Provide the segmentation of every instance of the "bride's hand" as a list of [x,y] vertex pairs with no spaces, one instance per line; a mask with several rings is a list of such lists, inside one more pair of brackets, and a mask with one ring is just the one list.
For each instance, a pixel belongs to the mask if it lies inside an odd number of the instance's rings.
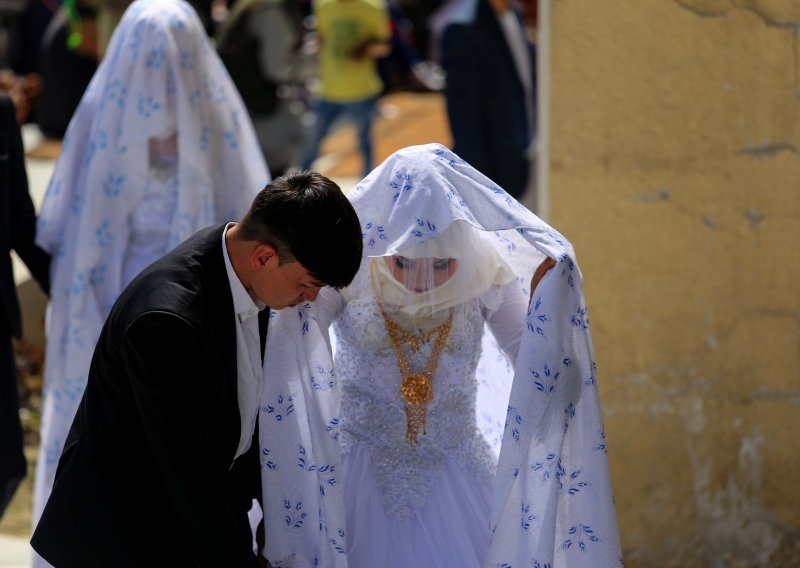
[[538,284],[544,276],[548,270],[552,268],[556,265],[556,261],[550,257],[546,257],[540,264],[535,271],[533,276],[531,280],[530,289],[530,299],[531,299]]

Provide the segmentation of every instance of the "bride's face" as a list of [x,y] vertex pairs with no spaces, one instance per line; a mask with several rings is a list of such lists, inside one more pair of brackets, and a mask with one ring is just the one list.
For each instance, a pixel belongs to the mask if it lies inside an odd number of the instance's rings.
[[410,291],[416,293],[422,293],[440,286],[452,278],[458,268],[458,260],[451,258],[442,259],[436,258],[410,258],[402,256],[389,256],[384,259],[393,277]]

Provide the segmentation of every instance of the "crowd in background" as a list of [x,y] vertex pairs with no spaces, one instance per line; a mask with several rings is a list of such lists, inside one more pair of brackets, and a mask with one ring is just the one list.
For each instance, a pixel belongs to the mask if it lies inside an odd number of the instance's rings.
[[[229,71],[246,104],[271,171],[276,175],[301,165],[309,167],[318,152],[321,139],[332,122],[338,124],[339,115],[320,102],[329,101],[320,68],[326,59],[324,42],[320,41],[319,24],[311,0],[189,0]],[[5,0],[0,3],[0,90],[8,93],[14,101],[20,123],[35,123],[47,139],[61,140],[83,94],[106,51],[110,35],[132,0]],[[376,76],[366,98],[361,92],[355,98],[377,100],[380,95],[396,91],[444,91],[446,74],[442,68],[442,37],[448,24],[459,20],[464,9],[471,10],[476,0],[379,0],[371,3],[383,6],[388,36],[386,48],[374,53]],[[361,152],[365,155],[364,171],[371,169],[367,131],[378,108],[373,104],[349,113],[358,127]],[[528,0],[516,3],[525,21],[528,39],[535,41],[536,2]],[[470,68],[470,75],[485,79],[485,71]],[[496,61],[495,55],[482,57],[491,64]],[[479,4],[488,6],[491,2],[482,0]]]

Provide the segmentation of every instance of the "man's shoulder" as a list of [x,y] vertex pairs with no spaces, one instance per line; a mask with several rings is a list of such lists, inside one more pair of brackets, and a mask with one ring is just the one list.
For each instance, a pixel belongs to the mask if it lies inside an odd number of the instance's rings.
[[199,313],[205,288],[209,282],[219,281],[220,285],[227,282],[222,249],[222,234],[223,226],[205,228],[195,234],[147,268],[133,280],[123,292],[116,304],[115,309],[124,321],[131,321],[144,312],[168,312],[187,317]]

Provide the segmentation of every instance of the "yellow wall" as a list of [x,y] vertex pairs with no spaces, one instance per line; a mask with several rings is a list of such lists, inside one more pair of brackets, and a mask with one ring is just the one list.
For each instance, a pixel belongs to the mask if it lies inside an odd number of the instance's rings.
[[620,528],[628,566],[800,566],[800,31],[800,0],[542,0],[551,2],[550,196],[552,223],[572,239],[584,276],[597,357]]

